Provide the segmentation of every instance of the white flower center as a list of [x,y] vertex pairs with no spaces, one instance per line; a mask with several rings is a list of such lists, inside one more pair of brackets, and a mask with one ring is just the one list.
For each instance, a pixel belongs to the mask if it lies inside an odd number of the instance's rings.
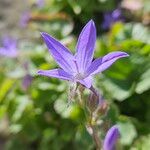
[[84,79],[85,77],[86,76],[82,73],[79,73],[75,75],[75,79],[80,80]]
[[86,76],[84,72],[80,72],[76,59],[74,61],[76,69],[76,74],[75,72],[74,78],[77,80],[81,80],[85,78]]

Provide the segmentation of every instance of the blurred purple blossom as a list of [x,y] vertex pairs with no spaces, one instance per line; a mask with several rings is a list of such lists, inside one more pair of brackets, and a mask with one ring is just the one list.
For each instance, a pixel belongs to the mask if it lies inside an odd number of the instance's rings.
[[22,82],[22,87],[25,92],[29,87],[30,86],[33,79],[33,77],[31,75],[27,74],[26,74],[23,79]]
[[18,54],[17,49],[17,41],[14,39],[10,37],[6,36],[2,39],[2,47],[0,47],[0,55],[3,56],[14,58],[17,57]]
[[123,17],[121,9],[117,8],[119,9],[115,9],[114,11],[104,13],[104,20],[102,24],[102,28],[105,29],[109,29],[115,22],[119,22],[119,21],[123,22],[124,21],[124,17]]
[[103,145],[103,150],[115,150],[115,146],[118,139],[120,135],[119,130],[117,126],[118,125],[115,125],[111,127],[108,131],[105,137]]
[[24,11],[26,12],[23,12],[22,16],[21,14],[21,18],[19,24],[19,25],[24,28],[26,27],[31,17],[31,15],[29,11]]
[[37,2],[36,3],[39,8],[40,8],[44,7],[45,3],[45,0],[37,0]]
[[93,61],[94,50],[96,41],[96,30],[94,22],[90,20],[83,29],[79,37],[76,48],[76,54],[74,55],[64,46],[58,41],[46,33],[42,33],[42,36],[50,52],[55,60],[61,68],[50,70],[39,70],[38,73],[40,75],[57,78],[64,80],[68,80],[75,83],[77,82],[83,85],[89,89],[92,85],[92,80],[93,76],[109,68],[114,62],[120,58],[129,56],[127,53],[119,51],[113,52],[110,53],[101,58],[98,58]]
[[23,64],[23,68],[24,68],[26,73],[22,81],[22,87],[24,91],[28,91],[27,90],[31,84],[31,83],[33,79],[33,78],[29,73],[29,64],[30,63],[26,62]]

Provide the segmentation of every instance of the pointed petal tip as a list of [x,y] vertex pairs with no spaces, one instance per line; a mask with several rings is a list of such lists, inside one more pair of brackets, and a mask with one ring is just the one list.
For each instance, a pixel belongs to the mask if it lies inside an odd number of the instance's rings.
[[96,27],[94,22],[92,19],[88,21],[82,30],[79,36],[76,48],[76,52],[75,56],[77,59],[77,60],[79,67],[80,65],[79,70],[82,71],[89,66],[92,61],[94,53],[96,40]]
[[48,38],[55,39],[56,41],[56,39],[46,32],[40,32],[41,35],[43,39]]
[[[38,70],[37,73],[39,75],[44,75],[44,74],[43,70]],[[45,71],[46,71],[46,70],[45,69]]]
[[129,54],[123,51],[115,51],[113,52],[109,53],[116,56],[118,55],[121,59],[121,57],[126,57],[131,56]]
[[104,140],[103,147],[104,150],[110,150],[114,149],[117,141],[120,135],[120,133],[117,125],[115,125],[111,127],[107,132]]
[[89,23],[95,27],[95,23],[93,19],[92,19],[87,23]]
[[111,128],[115,130],[119,131],[118,126],[119,125],[113,125]]
[[129,53],[123,52],[120,51],[121,54],[122,52],[122,56],[125,57],[129,57],[131,55],[127,54]]
[[41,36],[44,38],[46,36],[50,36],[48,33],[44,32],[40,32]]
[[95,23],[93,19],[92,19],[88,21],[87,24],[88,25],[90,26],[91,24],[94,28],[95,27]]
[[120,52],[120,58],[123,57],[121,58],[125,57],[129,57],[130,55],[128,53],[124,52]]
[[92,62],[90,67],[89,67],[87,71],[89,75],[90,74],[91,74],[93,75],[101,72],[107,69],[115,62],[119,59],[122,58],[127,57],[130,55],[125,52],[119,51],[113,51],[115,52],[111,52],[101,58],[98,58]]
[[90,23],[94,23],[94,20],[92,19],[89,20]]
[[40,70],[38,70],[37,73],[39,75],[43,72]]

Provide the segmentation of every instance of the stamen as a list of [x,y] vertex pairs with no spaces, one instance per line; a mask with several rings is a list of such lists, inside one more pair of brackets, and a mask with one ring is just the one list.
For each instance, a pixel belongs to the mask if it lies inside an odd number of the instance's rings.
[[79,69],[76,59],[74,61],[76,68],[77,72],[75,76],[75,80],[76,79],[80,80],[84,78],[84,73],[80,72]]

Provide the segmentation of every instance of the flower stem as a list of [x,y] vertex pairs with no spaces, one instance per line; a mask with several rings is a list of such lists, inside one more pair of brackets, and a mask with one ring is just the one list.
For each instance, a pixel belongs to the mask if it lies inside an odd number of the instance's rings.
[[101,150],[101,144],[97,133],[94,127],[95,126],[91,126],[92,131],[92,135],[93,141],[94,141],[96,146],[96,150]]
[[101,150],[101,142],[97,133],[98,133],[94,124],[93,123],[93,113],[90,114],[90,119],[89,126],[91,131],[91,135],[95,144],[96,148],[96,150]]
[[[93,138],[93,142],[95,143],[96,150],[101,150],[101,141],[98,135],[98,132],[96,127],[97,123],[95,121],[95,117],[93,116],[94,114],[93,115],[94,111],[92,110],[90,111],[89,116],[87,115],[86,110],[87,107],[84,106],[86,106],[85,102],[82,106],[83,106],[83,108],[86,118],[88,121],[88,123],[86,127],[87,127],[87,130],[92,137]],[[98,99],[101,98],[99,94],[96,89],[92,86],[91,86],[90,90]],[[80,98],[78,99],[83,99],[81,98],[82,94],[82,91],[80,95],[79,94]],[[82,100],[79,101],[82,102]]]

